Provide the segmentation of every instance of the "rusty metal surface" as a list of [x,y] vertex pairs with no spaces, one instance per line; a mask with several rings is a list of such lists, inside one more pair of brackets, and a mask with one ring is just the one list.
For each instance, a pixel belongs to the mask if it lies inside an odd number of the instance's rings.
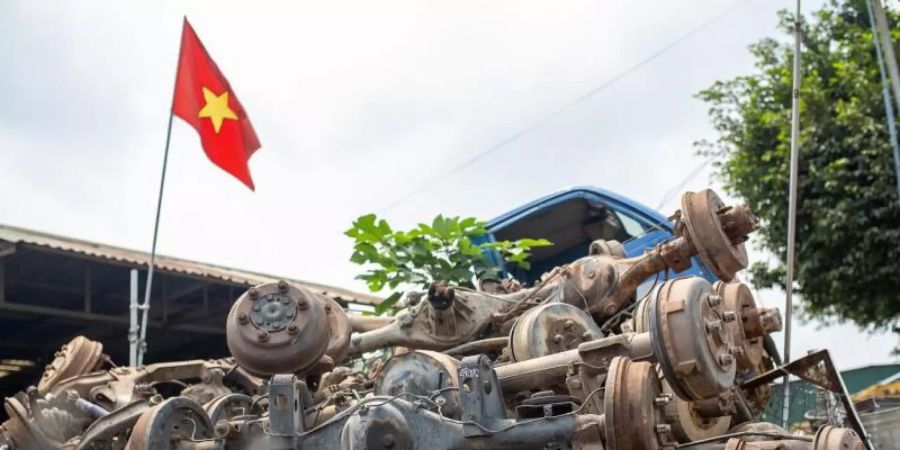
[[509,337],[510,354],[512,361],[522,361],[577,348],[581,343],[603,337],[600,328],[588,314],[576,306],[564,303],[548,303],[531,309],[520,317],[513,326]]
[[635,363],[626,358],[618,357],[611,362],[604,397],[604,421],[607,449],[612,450],[653,450],[673,446],[675,442],[670,425],[665,422],[663,408],[670,399],[662,396],[660,384],[653,365],[649,363]]
[[725,281],[731,281],[736,273],[747,266],[748,260],[744,242],[747,233],[755,229],[755,219],[749,211],[736,208],[727,207],[712,190],[705,189],[696,193],[688,192],[682,196],[682,214],[683,222],[692,240],[697,247],[699,259],[719,278]]
[[227,342],[229,349],[240,365],[252,373],[261,376],[269,376],[279,373],[295,373],[314,367],[328,350],[331,332],[325,306],[331,307],[324,299],[303,288],[281,281],[276,283],[263,284],[250,289],[235,302],[227,318],[226,327]]
[[[296,282],[261,280],[236,300],[225,323],[231,358],[160,363],[95,371],[101,359],[101,345],[79,337],[65,346],[38,385],[4,401],[11,419],[0,425],[0,450],[138,449],[249,450],[278,449],[422,449],[426,450],[489,449],[668,450],[687,447],[702,450],[855,450],[865,446],[859,419],[827,353],[817,353],[775,370],[766,343],[781,326],[778,311],[758,307],[748,287],[738,282],[719,282],[714,286],[701,277],[660,278],[643,298],[636,298],[637,286],[664,272],[683,270],[696,255],[725,280],[747,265],[743,243],[757,225],[747,207],[724,207],[715,194],[707,190],[683,196],[683,210],[675,213],[675,237],[634,258],[625,258],[620,243],[593,241],[588,256],[552,269],[530,288],[505,280],[480,280],[478,289],[434,283],[428,293],[413,293],[395,318],[349,317],[335,300]],[[851,428],[826,427],[815,436],[790,436],[776,425],[753,423],[754,409],[766,404],[772,380],[788,372],[832,390],[842,399]],[[109,258],[113,248],[95,252]],[[71,242],[59,251],[75,251]],[[43,245],[19,240],[16,245]]]
[[201,406],[192,400],[182,397],[173,397],[149,409],[140,416],[125,448],[127,450],[160,450],[176,448],[182,442],[190,442],[213,438],[213,427],[208,417]]
[[730,414],[706,417],[700,414],[699,409],[695,407],[696,403],[685,400],[676,395],[666,380],[661,380],[662,392],[671,396],[672,400],[664,409],[666,418],[671,424],[674,437],[679,442],[684,443],[715,436],[725,434],[731,425],[732,418]]
[[710,284],[698,276],[668,281],[661,287],[654,298],[650,323],[651,331],[654,335],[654,353],[658,355],[663,372],[676,393],[685,400],[700,400],[715,396],[733,386],[736,372],[734,356],[734,346],[728,324],[735,318],[725,313],[721,297],[714,293]]
[[745,370],[754,368],[759,365],[763,357],[763,337],[770,332],[763,324],[762,311],[758,308],[749,288],[746,284],[738,282],[725,282],[719,281],[714,284],[714,288],[718,295],[723,298],[725,309],[736,314],[737,320],[732,321],[729,326],[736,349],[735,354],[738,365],[738,370]]
[[850,429],[844,428],[840,428],[828,425],[820,429],[816,434],[813,444],[813,450],[865,450],[865,446],[857,433]]
[[742,389],[749,391],[761,388],[765,389],[767,384],[787,374],[792,374],[815,385],[826,389],[836,395],[843,406],[847,417],[846,421],[856,434],[864,439],[867,448],[872,448],[870,443],[866,438],[866,433],[854,404],[839,373],[836,368],[828,350],[819,350],[808,354],[747,381],[741,385]]
[[83,336],[77,336],[67,343],[63,345],[61,349],[55,353],[53,361],[47,365],[37,386],[38,392],[42,394],[47,392],[63,380],[76,376],[88,373],[98,368],[101,361],[103,347],[101,343],[90,340]]
[[388,360],[382,368],[375,380],[374,391],[375,395],[394,396],[405,394],[411,394],[428,397],[441,406],[442,413],[448,417],[459,418],[462,411],[459,396],[459,381],[458,377],[459,361],[445,354],[431,351],[419,350],[395,356]]

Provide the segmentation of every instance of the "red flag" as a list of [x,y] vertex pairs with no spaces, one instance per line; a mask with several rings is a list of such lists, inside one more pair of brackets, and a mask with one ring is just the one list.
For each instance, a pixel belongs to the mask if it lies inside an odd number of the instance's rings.
[[181,118],[191,125],[199,134],[204,151],[212,162],[244,183],[253,191],[254,187],[248,167],[248,159],[261,146],[246,113],[228,82],[209,55],[185,17],[172,109],[173,114]]

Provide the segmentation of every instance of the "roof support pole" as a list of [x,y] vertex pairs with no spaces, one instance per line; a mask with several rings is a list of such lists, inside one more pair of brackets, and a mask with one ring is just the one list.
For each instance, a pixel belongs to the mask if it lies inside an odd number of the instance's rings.
[[132,368],[137,366],[137,359],[139,339],[138,308],[139,310],[138,299],[138,269],[130,269],[130,288],[129,311],[130,318],[129,323],[128,339],[129,343],[129,364]]

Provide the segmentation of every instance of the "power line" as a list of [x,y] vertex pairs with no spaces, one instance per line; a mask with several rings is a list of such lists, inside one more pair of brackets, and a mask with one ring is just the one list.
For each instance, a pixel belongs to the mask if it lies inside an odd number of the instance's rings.
[[715,154],[708,157],[685,177],[682,181],[669,190],[664,196],[658,205],[656,209],[660,210],[672,200],[683,189],[685,185],[701,173],[704,168],[715,158]]
[[441,175],[433,177],[422,185],[381,208],[378,212],[383,212],[396,206],[443,181],[445,177],[455,174],[492,153],[505,147],[556,117],[582,103],[636,71],[679,45],[688,39],[735,11],[750,0],[740,0],[721,12],[680,36],[655,52],[633,64],[609,79],[559,108],[528,125],[519,131],[480,152]]

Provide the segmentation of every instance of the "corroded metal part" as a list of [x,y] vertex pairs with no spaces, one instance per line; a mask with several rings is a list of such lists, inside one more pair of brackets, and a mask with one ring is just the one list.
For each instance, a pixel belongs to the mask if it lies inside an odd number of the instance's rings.
[[227,344],[232,355],[243,368],[257,376],[269,376],[279,373],[298,373],[315,366],[328,350],[331,333],[326,311],[327,302],[323,301],[322,297],[304,288],[281,281],[277,283],[266,283],[249,289],[233,305],[227,319],[226,326]]
[[663,379],[661,383],[663,394],[670,396],[673,400],[664,407],[665,414],[672,426],[673,433],[677,441],[683,443],[708,438],[726,433],[731,425],[731,415],[726,415],[715,417],[703,417],[695,406],[697,403],[685,400],[676,395],[667,381]]
[[347,357],[349,350],[351,331],[351,323],[349,317],[340,305],[334,300],[329,297],[322,296],[323,300],[326,302],[325,309],[330,329],[330,339],[325,354],[332,359],[334,363],[341,363]]
[[589,247],[588,254],[593,256],[596,255],[606,255],[621,258],[626,258],[627,256],[624,246],[619,242],[615,240],[606,240],[600,239],[592,242]]
[[756,229],[756,219],[746,207],[726,207],[717,194],[708,188],[697,192],[686,192],[682,197],[682,209],[683,221],[691,240],[696,247],[700,260],[719,278],[726,281],[731,281],[737,272],[746,267],[748,263],[747,253],[743,243],[748,233]]
[[645,362],[636,363],[627,358],[617,357],[611,362],[604,395],[604,425],[607,450],[653,450],[673,446],[675,442],[670,424],[666,424],[662,408],[667,401],[662,395],[658,377],[652,364]]
[[650,331],[650,307],[653,302],[652,302],[651,298],[656,295],[656,291],[661,287],[657,286],[650,294],[638,302],[633,313],[631,329],[635,332],[639,333],[648,332]]
[[91,424],[89,428],[83,433],[76,449],[81,450],[104,448],[113,448],[112,440],[116,439],[126,443],[127,436],[140,418],[148,409],[162,402],[162,397],[154,396],[149,399],[141,399],[112,412]]
[[447,417],[460,418],[461,408],[458,389],[459,385],[458,373],[459,361],[447,355],[431,351],[419,350],[395,356],[388,360],[376,378],[374,391],[376,395],[393,396],[404,394],[412,394],[430,398],[441,406],[442,413]]
[[[30,414],[26,398],[9,397],[4,400],[4,408],[9,418],[2,426],[2,436],[4,441],[14,449],[52,449],[61,448],[62,442],[51,438],[42,428],[37,418]],[[50,430],[60,435],[59,430]]]
[[391,404],[369,410],[365,415],[354,415],[345,423],[340,438],[342,450],[367,450],[372,449],[411,450],[415,448],[413,431],[404,414]]
[[366,332],[378,329],[390,325],[396,318],[389,316],[365,316],[357,314],[348,314],[348,319],[353,332]]
[[683,221],[677,226],[675,238],[658,245],[643,255],[633,258],[623,258],[618,246],[608,242],[595,243],[593,254],[556,268],[544,275],[535,287],[504,294],[473,291],[437,283],[429,291],[428,302],[421,302],[400,313],[395,321],[384,327],[352,335],[350,354],[357,355],[383,347],[396,346],[434,350],[444,350],[471,341],[503,334],[514,320],[536,305],[558,302],[582,307],[598,320],[613,317],[634,300],[637,287],[649,277],[664,270],[683,271],[691,266],[691,258],[698,253],[717,264],[711,268],[724,279],[731,279],[736,271],[746,267],[746,255],[743,244],[747,234],[755,230],[756,222],[746,207],[723,208],[712,191],[685,194],[684,202],[687,206]]
[[62,346],[60,350],[56,352],[54,360],[46,367],[38,384],[38,391],[41,395],[47,392],[63,380],[88,373],[97,369],[101,361],[103,347],[101,343],[89,339],[83,336],[77,336]]
[[180,442],[192,442],[211,439],[214,435],[213,426],[202,407],[194,401],[184,397],[173,397],[146,411],[139,418],[126,445],[125,450],[160,450],[176,448]]
[[513,326],[509,337],[510,354],[513,361],[521,361],[535,358],[576,348],[583,342],[590,341],[602,337],[602,332],[594,320],[580,308],[566,303],[547,303],[531,309],[520,317]]
[[841,428],[834,426],[828,425],[823,427],[816,433],[813,444],[813,450],[865,450],[865,446],[857,433],[853,430],[849,428]]
[[762,311],[758,308],[755,300],[748,286],[740,282],[727,282],[717,281],[714,285],[715,292],[723,299],[726,311],[734,312],[736,319],[728,324],[736,348],[735,355],[738,370],[745,370],[753,368],[760,364],[764,354],[763,339],[767,332],[762,325],[761,316]]
[[721,298],[713,292],[710,283],[700,277],[687,277],[668,281],[658,290],[653,302],[650,325],[654,352],[667,379],[677,395],[687,400],[700,400],[713,397],[731,388],[734,384],[736,369],[734,358],[734,346],[731,333],[727,326],[728,318],[724,311]]
[[211,423],[215,424],[222,420],[229,420],[235,417],[250,414],[251,400],[249,396],[242,394],[226,394],[215,398],[202,406],[205,411]]

